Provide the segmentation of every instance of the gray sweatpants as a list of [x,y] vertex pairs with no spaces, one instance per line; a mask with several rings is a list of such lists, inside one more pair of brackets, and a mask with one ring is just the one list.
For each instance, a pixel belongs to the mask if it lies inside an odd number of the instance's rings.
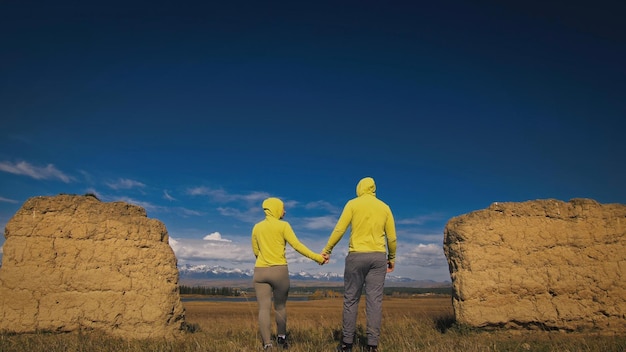
[[354,343],[358,310],[358,306],[362,292],[363,287],[365,286],[366,302],[367,341],[368,345],[378,345],[380,330],[382,319],[382,304],[384,283],[386,274],[387,264],[387,253],[377,252],[366,253],[350,252],[345,259],[344,280],[343,330],[343,343]]
[[286,335],[286,326],[287,322],[286,305],[290,284],[287,265],[279,265],[281,266],[263,267],[255,267],[253,279],[258,306],[258,312],[259,330],[264,344],[272,343],[271,334],[271,316],[272,296],[274,300],[275,317],[278,335]]

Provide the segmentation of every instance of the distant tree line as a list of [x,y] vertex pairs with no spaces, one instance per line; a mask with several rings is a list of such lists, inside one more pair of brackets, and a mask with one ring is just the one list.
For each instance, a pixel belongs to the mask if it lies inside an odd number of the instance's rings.
[[241,291],[239,288],[225,287],[213,287],[197,286],[193,286],[179,285],[180,294],[210,295],[217,296],[232,296],[236,297],[241,295]]
[[[448,295],[452,294],[452,286],[445,286],[443,287],[384,287],[384,295],[389,296],[423,294],[429,294]],[[307,286],[309,287],[292,287],[289,293],[300,294],[315,295],[325,297],[330,297],[333,295],[329,291],[339,292],[342,296],[344,291],[343,286],[328,287]]]
[[330,289],[318,289],[310,295],[307,297],[311,300],[327,298],[338,298],[344,296],[339,291]]
[[[452,286],[447,287],[433,287],[427,288],[405,287],[384,287],[384,296],[401,297],[408,297],[416,295],[452,295]],[[304,294],[309,296],[309,299],[318,299],[327,298],[342,297],[344,292],[343,287],[316,287],[312,286],[299,288],[301,287],[292,288],[291,293],[296,294]]]
[[395,296],[420,295],[427,294],[448,295],[452,295],[452,287],[442,287],[420,288],[398,287],[384,287],[384,295]]
[[[217,296],[227,296],[236,297],[240,296],[244,293],[240,288],[228,287],[218,287],[196,286],[179,285],[180,294],[208,295]],[[418,288],[404,287],[384,287],[384,295],[389,296],[401,297],[406,296],[429,294],[442,295],[448,295],[452,294],[452,287],[446,287]],[[294,287],[291,291],[292,294],[303,294],[308,296],[312,299],[339,297],[343,296],[343,287]]]

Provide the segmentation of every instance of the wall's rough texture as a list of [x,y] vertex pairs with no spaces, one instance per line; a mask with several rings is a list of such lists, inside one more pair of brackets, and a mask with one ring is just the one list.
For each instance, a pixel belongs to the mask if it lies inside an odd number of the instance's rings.
[[471,326],[482,327],[535,328],[571,331],[582,330],[626,331],[626,206],[619,204],[601,204],[589,199],[574,199],[568,202],[553,200],[541,200],[518,203],[494,203],[488,208],[453,218],[446,224],[444,236],[444,251],[448,260],[453,286],[453,304],[457,321]]
[[114,335],[129,338],[171,337],[180,335],[184,324],[184,313],[178,289],[178,274],[175,255],[168,243],[167,229],[160,221],[148,218],[143,208],[122,202],[104,203],[91,196],[60,195],[52,197],[35,197],[28,200],[6,225],[2,267],[0,269],[0,330],[14,332],[57,331],[72,331],[80,329],[98,329]]

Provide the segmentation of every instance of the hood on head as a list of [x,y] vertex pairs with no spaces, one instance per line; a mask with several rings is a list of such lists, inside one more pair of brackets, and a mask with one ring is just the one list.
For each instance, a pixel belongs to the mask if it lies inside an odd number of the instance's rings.
[[273,217],[279,220],[283,215],[284,207],[284,203],[280,199],[276,198],[268,198],[263,201],[262,206],[265,213],[266,217]]
[[366,194],[370,194],[375,195],[376,190],[376,186],[373,178],[369,177],[364,177],[366,178],[361,179],[357,185],[356,190],[357,197]]

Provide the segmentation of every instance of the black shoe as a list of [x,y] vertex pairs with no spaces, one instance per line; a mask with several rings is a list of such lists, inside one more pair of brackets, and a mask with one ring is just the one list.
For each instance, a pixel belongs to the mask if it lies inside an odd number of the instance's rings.
[[288,349],[289,347],[289,345],[287,341],[286,342],[286,337],[280,337],[280,335],[277,339],[278,346],[281,347],[283,348],[281,349]]
[[373,345],[368,345],[367,348],[367,352],[378,352],[378,350],[377,346]]
[[350,344],[342,342],[342,343],[338,345],[336,350],[339,352],[351,352],[352,350],[352,344]]

